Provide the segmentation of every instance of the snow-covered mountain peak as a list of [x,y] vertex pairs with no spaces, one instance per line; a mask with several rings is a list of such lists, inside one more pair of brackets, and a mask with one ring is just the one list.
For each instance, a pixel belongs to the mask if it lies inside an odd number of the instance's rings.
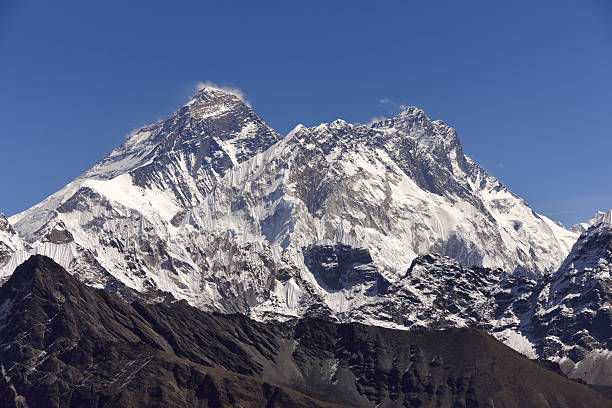
[[301,124],[296,125],[286,136],[288,138],[295,134],[296,133],[300,133],[298,132],[305,130],[303,129],[307,129],[307,127],[300,123]]
[[586,231],[582,233],[572,248],[569,254],[555,275],[555,277],[596,270],[604,263],[608,272],[608,279],[612,266],[612,210],[605,212],[598,212],[594,218],[590,221],[591,225]]
[[230,100],[237,99],[246,104],[249,105],[244,94],[240,89],[236,88],[219,86],[211,82],[203,83],[201,82],[196,85],[196,92],[190,103],[193,101],[212,101],[222,99]]
[[124,143],[114,150],[79,179],[111,180],[126,175],[129,180],[123,180],[122,184],[133,184],[141,188],[157,190],[166,195],[171,192],[176,205],[190,207],[198,204],[221,176],[230,168],[265,150],[282,137],[258,117],[236,92],[206,85],[197,92],[190,102],[166,119],[133,132]]
[[339,118],[329,124],[330,127],[337,129],[342,129],[347,127],[351,127],[354,126]]
[[607,212],[599,212],[592,223],[592,227],[600,231],[605,232],[609,232],[612,228],[612,209]]
[[612,209],[607,212],[601,211],[597,211],[593,218],[588,221],[580,223],[575,224],[570,230],[576,233],[581,234],[587,231],[590,227],[596,226],[600,224],[604,224],[609,227],[612,221]]
[[200,90],[189,103],[167,118],[156,123],[136,130],[121,144],[88,171],[61,190],[29,210],[15,216],[11,222],[27,241],[37,239],[37,232],[46,222],[59,215],[55,210],[60,207],[70,208],[62,215],[75,211],[92,211],[92,217],[101,217],[100,212],[105,213],[103,217],[110,217],[115,203],[143,215],[168,221],[180,210],[198,205],[217,182],[229,169],[264,151],[283,138],[259,118],[252,110],[236,93],[212,87],[207,87]]
[[369,126],[373,128],[379,128],[400,127],[402,124],[405,125],[409,123],[421,122],[431,122],[423,110],[417,107],[413,106],[402,106],[401,111],[396,115],[390,118],[386,118],[382,120],[377,121]]
[[216,112],[220,114],[236,107],[235,106],[243,104],[248,106],[244,100],[242,95],[236,91],[228,90],[211,86],[202,86],[182,109],[189,108],[191,114],[207,114],[212,116]]
[[110,179],[168,156],[184,155],[190,171],[197,171],[202,165],[202,159],[210,162],[218,174],[232,165],[243,161],[266,148],[279,139],[280,135],[267,126],[236,93],[218,88],[207,86],[199,90],[189,103],[167,118],[152,125],[143,127],[132,133],[123,144],[115,149],[82,177],[87,178]]
[[412,106],[402,108],[401,112],[394,117],[377,122],[370,125],[371,128],[381,130],[391,134],[398,133],[415,141],[420,146],[423,151],[441,149],[448,151],[453,150],[457,148],[461,149],[461,144],[454,128],[449,126],[441,120],[431,120],[422,109]]
[[593,223],[594,226],[600,226],[604,228],[608,228],[612,227],[612,210],[607,211],[609,212],[599,212],[596,217],[596,222]]

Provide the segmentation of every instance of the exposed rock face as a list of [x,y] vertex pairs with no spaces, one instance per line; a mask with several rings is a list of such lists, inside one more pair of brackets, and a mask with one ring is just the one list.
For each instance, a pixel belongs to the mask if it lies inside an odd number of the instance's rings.
[[[385,279],[380,276],[367,249],[361,248],[353,248],[347,245],[331,245],[312,245],[304,249],[305,265],[317,280],[319,280],[321,286],[331,290],[349,289],[358,284],[375,284]],[[374,287],[371,289],[378,289]]]
[[339,324],[313,319],[295,320],[284,323],[262,324],[240,315],[208,314],[182,302],[130,305],[111,294],[85,286],[48,258],[36,255],[22,265],[0,290],[0,357],[2,373],[0,380],[0,400],[5,407],[72,406],[103,407],[140,406],[219,407],[223,406],[308,407],[438,406],[514,406],[603,407],[612,406],[612,402],[582,385],[543,369],[482,332],[471,329],[455,329],[447,331],[398,331],[355,324]]
[[389,327],[426,328],[441,329],[455,327],[473,327],[485,330],[523,354],[531,358],[538,358],[536,344],[531,341],[531,332],[523,328],[523,322],[529,322],[533,313],[532,303],[537,282],[531,278],[508,274],[499,269],[491,269],[478,267],[464,268],[456,260],[440,255],[431,254],[416,258],[402,279],[390,285],[383,296],[370,297],[339,315],[339,320],[362,321],[372,324]]
[[[86,287],[48,258],[36,256],[24,263],[0,290],[0,340],[3,345],[1,355],[3,379],[0,383],[0,399],[3,407],[82,406],[92,407],[147,406],[221,407],[226,405],[320,407],[333,406],[309,398],[292,390],[274,385],[253,377],[230,372],[215,362],[221,361],[236,371],[251,374],[256,372],[258,366],[239,354],[239,343],[232,334],[213,324],[215,316],[203,314],[207,321],[192,323],[206,326],[210,332],[219,334],[200,344],[199,357],[192,354],[192,360],[180,357],[190,355],[188,346],[193,346],[189,327],[173,333],[164,327],[164,320],[173,318],[171,312],[160,322],[147,320],[159,316],[142,305],[131,306],[107,292]],[[173,315],[185,319],[194,308],[183,305],[184,312]],[[229,316],[225,327],[240,330]],[[264,332],[260,340],[272,337],[271,332]],[[271,345],[261,342],[263,350]]]

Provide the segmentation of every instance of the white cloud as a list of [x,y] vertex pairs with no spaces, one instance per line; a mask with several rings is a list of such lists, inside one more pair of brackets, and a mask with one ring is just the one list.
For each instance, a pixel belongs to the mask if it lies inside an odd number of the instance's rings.
[[389,98],[382,98],[378,101],[382,104],[396,104]]
[[219,90],[233,95],[239,98],[243,102],[251,108],[251,102],[246,98],[246,94],[240,88],[232,86],[221,86],[211,81],[202,82],[200,81],[195,84],[196,91],[200,91],[205,88],[211,88]]
[[371,118],[368,124],[368,126],[371,126],[372,124],[380,122],[386,120],[387,118],[383,116],[378,116]]
[[125,137],[125,139],[129,139],[140,131],[145,126],[143,126],[132,129]]

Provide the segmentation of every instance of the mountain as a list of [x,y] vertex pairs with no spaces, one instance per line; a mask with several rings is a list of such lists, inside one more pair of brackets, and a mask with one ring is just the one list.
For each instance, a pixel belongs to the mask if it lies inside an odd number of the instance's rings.
[[[206,306],[224,310],[244,310],[243,302],[236,300],[226,307],[222,304],[227,293],[220,294],[212,285],[225,285],[228,279],[222,276],[227,266],[225,259],[229,258],[241,268],[247,261],[253,271],[253,293],[245,296],[255,297],[270,276],[267,269],[263,277],[255,276],[264,263],[270,263],[270,256],[263,250],[256,253],[235,243],[227,237],[212,236],[196,229],[191,230],[178,226],[191,208],[197,205],[229,168],[264,150],[281,137],[256,116],[238,97],[209,86],[203,89],[187,104],[167,119],[134,132],[127,140],[90,170],[58,192],[27,211],[12,218],[22,236],[34,244],[37,253],[48,255],[92,286],[107,288],[112,277],[128,288],[143,293],[171,292],[178,298],[186,298],[199,305],[203,302],[196,297],[206,298]],[[249,290],[248,283],[241,283],[239,288],[232,288],[237,298]],[[21,262],[29,256],[29,251],[14,256]],[[5,269],[0,274],[8,275],[13,271]],[[225,256],[218,247],[227,249]]]
[[[190,345],[189,331],[169,333],[163,323],[150,320],[155,312],[143,306],[131,306],[105,291],[93,289],[82,284],[49,258],[38,255],[26,260],[0,290],[0,339],[3,345],[0,354],[2,377],[0,381],[0,399],[3,407],[81,406],[86,407],[147,406],[216,407],[232,405],[271,407],[331,407],[335,405],[320,402],[289,389],[271,384],[251,375],[239,374],[234,371],[252,374],[259,368],[256,363],[245,359],[246,355],[232,330],[241,331],[239,318],[218,319],[226,326],[213,325],[217,316],[205,315],[206,321],[192,321],[197,325],[203,325],[218,336],[199,343],[201,358],[182,358],[190,353],[180,348],[183,341]],[[189,317],[190,308],[183,304],[183,319]],[[217,360],[223,360],[234,372],[224,368]],[[228,339],[227,346],[216,341]]]
[[32,247],[15,251],[0,273],[5,279],[33,253],[49,256],[84,283],[117,294],[129,301],[154,302],[184,300],[201,310],[243,314],[261,321],[285,321],[297,317],[323,317],[339,322],[362,322],[396,328],[479,327],[530,357],[564,358],[564,347],[574,347],[580,336],[562,339],[563,347],[553,348],[543,345],[552,338],[546,329],[538,331],[533,324],[539,293],[569,253],[578,236],[537,213],[464,154],[456,131],[441,121],[430,120],[420,108],[407,107],[394,117],[368,125],[353,125],[340,120],[310,128],[299,125],[284,138],[268,126],[237,96],[218,88],[205,87],[171,117],[137,131],[90,170],[49,198],[9,220]]
[[136,302],[131,305],[105,291],[85,286],[49,258],[38,255],[26,260],[0,289],[0,400],[3,407],[71,406],[104,407],[128,406],[133,407],[218,407],[225,406],[286,407],[460,406],[611,407],[612,402],[583,385],[571,381],[525,358],[482,332],[472,329],[398,331],[353,323],[341,324],[310,318],[265,324],[251,320],[239,314],[227,315],[203,312],[182,301],[147,304]]
[[237,236],[273,243],[289,252],[299,252],[294,257],[298,260],[303,247],[325,240],[368,249],[374,259],[392,275],[401,275],[417,255],[436,251],[456,259],[466,266],[502,267],[508,271],[520,270],[535,276],[555,270],[577,237],[545,218],[536,214],[521,200],[464,155],[455,131],[440,121],[431,121],[420,109],[410,107],[393,118],[367,126],[355,126],[340,120],[312,128],[298,127],[264,154],[231,170],[226,182],[218,184],[212,199],[199,208],[204,225],[210,223],[217,232],[230,231]]
[[[88,283],[104,288],[110,274],[127,287],[142,292],[161,290],[206,309],[244,312],[264,302],[277,287],[289,292],[289,280],[296,274],[328,300],[328,288],[322,287],[303,262],[303,247],[328,242],[368,249],[389,282],[399,278],[417,255],[436,252],[451,256],[467,266],[499,267],[536,276],[556,270],[577,236],[536,213],[464,155],[455,131],[440,121],[432,121],[418,108],[407,108],[395,117],[369,126],[354,126],[340,120],[310,129],[300,126],[283,139],[252,112],[239,98],[220,89],[205,87],[187,104],[169,118],[135,132],[124,143],[79,178],[38,205],[10,219],[20,234],[43,254],[48,255],[74,273],[88,276]],[[287,298],[288,308],[283,313],[296,314],[296,303]],[[102,276],[94,277],[95,262],[106,272]],[[249,263],[249,279],[240,270]],[[290,276],[278,270],[297,270]],[[23,262],[28,253],[16,256]],[[5,269],[0,274],[8,275],[13,271]]]

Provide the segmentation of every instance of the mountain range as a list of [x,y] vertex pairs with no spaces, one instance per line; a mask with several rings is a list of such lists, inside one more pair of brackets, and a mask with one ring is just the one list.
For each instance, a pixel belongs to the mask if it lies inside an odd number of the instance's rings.
[[612,386],[612,303],[611,298],[612,212],[598,213],[593,220],[568,229],[539,214],[464,154],[456,131],[442,121],[429,119],[422,110],[409,106],[394,117],[366,125],[356,125],[340,120],[310,128],[299,125],[284,137],[272,129],[236,94],[214,87],[202,87],[188,103],[166,119],[131,133],[127,140],[81,176],[34,207],[7,219],[0,216],[0,277],[6,282],[18,266],[35,254],[48,256],[85,284],[120,296],[126,301],[152,305],[183,301],[203,312],[238,313],[267,324],[289,324],[299,317],[343,325],[360,323],[389,329],[436,330],[471,327],[484,330],[529,358],[552,360],[568,375],[598,386]]

